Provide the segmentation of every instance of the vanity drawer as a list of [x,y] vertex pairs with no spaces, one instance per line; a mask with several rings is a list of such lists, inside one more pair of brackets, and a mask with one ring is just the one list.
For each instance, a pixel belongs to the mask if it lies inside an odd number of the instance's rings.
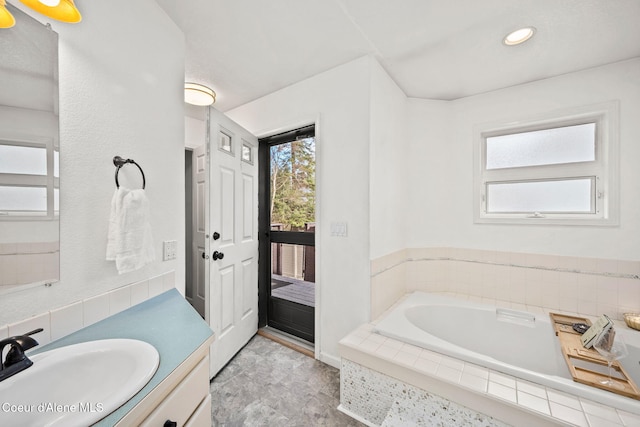
[[[209,368],[208,357],[205,357],[175,388],[149,415],[140,426],[147,427],[161,427],[169,420],[177,423],[177,426],[184,426],[186,422],[198,408],[198,407],[209,394]],[[210,425],[210,412],[209,415],[209,420],[207,425]]]
[[196,411],[188,421],[185,425],[185,427],[210,427],[212,423],[211,418],[211,411],[212,407],[211,402],[211,396],[209,393],[204,400],[200,405]]

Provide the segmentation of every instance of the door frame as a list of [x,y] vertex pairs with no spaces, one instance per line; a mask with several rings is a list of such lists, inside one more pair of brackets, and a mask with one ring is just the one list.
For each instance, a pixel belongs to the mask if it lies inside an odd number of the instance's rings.
[[[322,272],[320,255],[322,246],[321,233],[323,229],[322,220],[319,214],[322,201],[321,193],[323,172],[322,174],[323,154],[321,124],[320,114],[314,116],[293,121],[255,133],[259,141],[265,138],[313,125],[315,136],[315,153],[316,203],[315,210],[316,214],[315,223],[315,284],[315,337],[314,348],[315,358],[322,361],[322,338],[321,311],[323,306],[322,301]],[[259,206],[259,213],[258,218],[259,246],[260,260],[258,269],[259,279],[258,299],[259,321],[259,327],[267,327],[267,312],[269,300],[269,291],[266,284],[270,282],[270,272],[271,260],[262,260],[263,253],[270,253],[270,239],[264,233],[270,231],[269,217],[265,206]],[[258,144],[258,178],[260,182],[270,182],[270,168],[264,165],[264,158],[269,156],[269,144]],[[259,184],[258,195],[260,201],[265,199],[265,186]]]

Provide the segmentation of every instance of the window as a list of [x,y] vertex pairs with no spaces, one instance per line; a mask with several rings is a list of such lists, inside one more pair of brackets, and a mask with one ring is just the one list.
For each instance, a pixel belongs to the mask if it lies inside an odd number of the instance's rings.
[[59,214],[59,173],[58,164],[59,154],[52,141],[43,139],[23,141],[0,139],[0,214],[2,218],[24,219],[29,218],[48,218],[52,219]]
[[475,222],[483,223],[580,224],[617,225],[617,103],[608,103],[553,115],[530,121],[518,121],[516,125],[510,124],[483,125],[476,128],[475,161]]

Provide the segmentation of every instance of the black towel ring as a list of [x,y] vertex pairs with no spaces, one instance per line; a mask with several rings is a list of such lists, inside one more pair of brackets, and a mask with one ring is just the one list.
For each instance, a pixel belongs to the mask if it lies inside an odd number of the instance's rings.
[[129,163],[133,164],[138,167],[142,175],[143,183],[142,188],[144,189],[146,185],[145,175],[140,165],[136,163],[133,159],[124,159],[118,155],[113,158],[113,162],[116,167],[115,178],[116,187],[119,188],[118,175],[120,168],[126,164]]

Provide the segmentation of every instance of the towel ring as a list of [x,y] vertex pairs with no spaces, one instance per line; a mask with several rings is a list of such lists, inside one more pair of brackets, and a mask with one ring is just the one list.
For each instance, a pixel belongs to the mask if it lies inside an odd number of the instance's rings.
[[146,185],[145,175],[140,165],[136,163],[133,159],[124,159],[118,155],[113,158],[113,162],[116,167],[115,178],[116,187],[119,188],[118,175],[120,168],[126,164],[129,163],[133,164],[138,167],[142,175],[143,183],[142,188],[144,189]]

